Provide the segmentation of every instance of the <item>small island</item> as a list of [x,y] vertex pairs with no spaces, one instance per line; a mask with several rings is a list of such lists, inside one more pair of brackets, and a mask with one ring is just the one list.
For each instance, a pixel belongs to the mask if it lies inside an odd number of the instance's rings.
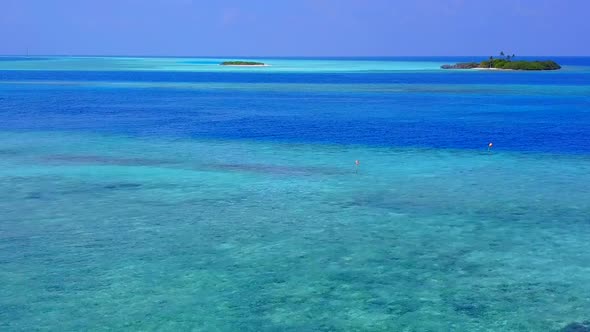
[[247,61],[225,61],[220,64],[220,65],[225,66],[269,66],[266,64],[261,62]]
[[491,55],[488,60],[481,61],[480,63],[475,62],[461,63],[450,65],[446,64],[441,66],[442,69],[465,69],[510,70],[532,70],[536,71],[543,70],[556,70],[561,69],[561,66],[552,60],[540,61],[528,61],[524,60],[514,61],[515,55],[505,55],[504,52],[500,52],[501,58],[495,58]]

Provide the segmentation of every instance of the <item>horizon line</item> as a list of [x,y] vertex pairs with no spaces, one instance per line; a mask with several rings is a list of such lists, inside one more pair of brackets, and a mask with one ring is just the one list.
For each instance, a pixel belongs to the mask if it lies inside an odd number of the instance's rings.
[[[393,58],[398,57],[478,57],[489,57],[489,54],[436,55],[158,55],[136,54],[29,54],[8,53],[4,54],[0,54],[0,57],[14,56],[21,57],[148,57],[167,57],[172,58],[176,57],[181,58],[226,58],[230,57],[249,58],[384,58],[389,57]],[[535,54],[525,54],[523,55],[518,55],[515,57],[541,57],[590,57],[590,54],[586,55],[553,55],[545,54],[541,55]],[[501,55],[491,55],[495,57]]]

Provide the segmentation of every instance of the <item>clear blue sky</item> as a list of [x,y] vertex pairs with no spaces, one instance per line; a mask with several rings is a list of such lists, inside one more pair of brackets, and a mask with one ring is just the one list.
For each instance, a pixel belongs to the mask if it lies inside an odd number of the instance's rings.
[[0,54],[25,54],[28,47],[30,54],[116,55],[206,55],[277,56],[298,55],[302,56],[439,55],[487,55],[501,50],[522,55],[590,55],[590,0],[208,0],[0,0]]

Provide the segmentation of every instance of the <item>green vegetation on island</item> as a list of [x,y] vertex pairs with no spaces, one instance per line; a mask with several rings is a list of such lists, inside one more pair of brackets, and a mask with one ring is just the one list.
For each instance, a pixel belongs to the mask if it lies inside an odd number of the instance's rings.
[[226,62],[222,62],[221,65],[228,66],[263,66],[267,65],[265,63],[249,61],[224,61]]
[[459,63],[452,65],[444,65],[440,67],[443,69],[472,69],[476,68],[481,69],[490,69],[513,70],[556,70],[561,68],[561,66],[552,60],[540,61],[528,61],[524,60],[514,61],[515,55],[505,55],[504,52],[500,52],[501,58],[495,58],[491,55],[488,60],[481,61],[480,63],[475,62],[463,63]]
[[503,59],[493,59],[488,61],[483,61],[479,64],[481,68],[496,68],[501,69],[524,70],[556,70],[561,68],[561,66],[555,62],[550,60],[542,61],[514,61]]

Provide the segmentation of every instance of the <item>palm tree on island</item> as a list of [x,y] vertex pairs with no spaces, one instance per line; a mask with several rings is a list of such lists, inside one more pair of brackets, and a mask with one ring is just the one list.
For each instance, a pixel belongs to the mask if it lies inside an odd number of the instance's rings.
[[502,56],[506,56],[506,60],[509,61],[511,61],[513,58],[514,60],[515,54],[509,55],[511,54],[507,54],[505,55],[504,51],[501,51],[500,54]]

